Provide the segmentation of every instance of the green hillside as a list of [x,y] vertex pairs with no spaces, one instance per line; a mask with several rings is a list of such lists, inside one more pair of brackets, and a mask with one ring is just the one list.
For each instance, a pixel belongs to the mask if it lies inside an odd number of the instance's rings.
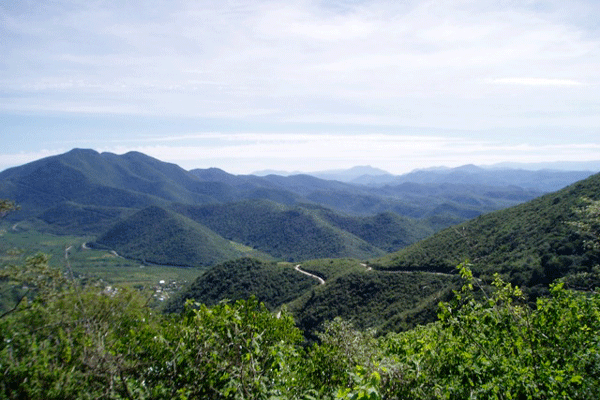
[[[359,330],[350,321],[337,318],[326,322],[316,341],[308,346],[287,311],[274,313],[254,298],[209,306],[196,302],[181,313],[164,315],[149,307],[147,294],[122,287],[87,285],[68,279],[58,270],[48,267],[45,257],[37,256],[14,268],[0,269],[0,276],[16,288],[36,288],[36,298],[31,301],[17,299],[17,306],[0,315],[0,362],[3,378],[0,382],[0,399],[54,399],[279,399],[283,400],[334,399],[396,400],[413,399],[523,399],[540,400],[557,399],[594,400],[600,397],[600,296],[597,292],[585,293],[565,289],[562,285],[553,286],[550,297],[538,299],[535,309],[521,302],[521,291],[498,279],[495,291],[489,291],[485,301],[479,301],[471,288],[477,286],[467,269],[461,270],[465,278],[460,298],[439,304],[439,321],[406,331],[377,336],[370,330]],[[239,273],[258,278],[268,274],[278,288],[282,282],[274,264],[271,275],[267,265],[243,259],[227,270],[234,276]],[[360,307],[367,298],[354,288],[350,276],[345,288],[358,298],[352,305]],[[385,298],[376,298],[380,311],[385,311]],[[392,283],[402,289],[418,286]],[[425,273],[409,274],[416,278]],[[386,285],[374,283],[375,289]]]
[[187,299],[191,299],[209,305],[214,305],[225,299],[234,301],[247,299],[254,296],[266,305],[269,309],[273,310],[290,301],[317,284],[317,281],[296,271],[290,265],[279,265],[275,263],[269,263],[249,258],[245,258],[226,262],[214,267],[199,277],[177,297],[172,300],[165,308],[167,312],[181,311]]
[[201,225],[182,216],[155,206],[152,206],[136,213],[122,222],[117,224],[98,239],[94,245],[114,250],[120,255],[146,262],[158,264],[182,266],[205,266],[231,259],[246,256],[245,252],[237,249],[233,244]]
[[[571,286],[589,287],[600,282],[594,268],[600,262],[599,249],[585,245],[587,237],[571,223],[583,217],[576,211],[585,205],[581,198],[600,199],[600,175],[595,175],[563,190],[515,207],[478,217],[471,221],[448,229],[397,252],[371,260],[367,264],[351,259],[316,259],[302,262],[300,268],[325,280],[326,284],[316,286],[307,291],[297,291],[295,299],[289,303],[289,307],[301,328],[309,335],[317,331],[323,322],[339,316],[352,321],[359,328],[375,327],[381,332],[404,330],[416,325],[436,320],[439,302],[450,300],[458,286],[457,265],[468,259],[474,274],[483,280],[483,287],[491,282],[496,272],[513,283],[523,287],[532,300],[542,294],[548,294],[548,284],[560,277]],[[236,285],[251,286],[251,278],[240,276]],[[249,294],[257,295],[266,290],[258,283]],[[326,215],[314,208],[308,210],[324,220]],[[199,277],[196,284],[205,286],[204,277]],[[217,275],[223,271],[214,270]]]
[[355,271],[338,275],[300,297],[290,305],[290,310],[294,316],[299,327],[309,336],[321,328],[323,323],[338,317],[351,321],[360,329],[375,328],[380,333],[405,330],[419,324],[427,323],[435,320],[437,315],[437,307],[440,301],[448,300],[457,282],[456,276],[447,276],[422,272],[414,273],[392,273],[365,269],[361,272]]
[[384,254],[381,250],[352,234],[324,221],[309,209],[301,207],[290,207],[264,200],[249,200],[241,202],[226,204],[213,204],[200,206],[180,205],[173,207],[176,211],[204,225],[225,238],[247,245],[281,259],[293,261],[325,257],[349,257],[365,259]]
[[324,220],[364,240],[370,244],[387,252],[396,251],[431,235],[434,231],[428,225],[413,219],[407,218],[391,212],[385,212],[370,216],[363,216],[357,217],[338,214],[326,208],[318,207],[317,212]]
[[170,202],[199,203],[221,201],[230,201],[236,199],[235,189],[223,183],[215,182],[202,182],[177,165],[163,162],[140,153],[132,152],[122,155],[107,153],[99,153],[93,150],[74,149],[66,153],[41,159],[22,166],[9,169],[0,173],[0,192],[4,198],[14,199],[22,208],[19,218],[35,216],[53,206],[66,202],[71,202],[86,206],[91,205],[106,207],[122,207],[140,209],[150,205],[164,206]]
[[480,216],[471,221],[447,229],[411,246],[373,261],[372,266],[384,270],[420,270],[444,272],[452,272],[457,264],[468,259],[475,274],[485,277],[495,272],[499,272],[515,284],[529,286],[546,285],[559,277],[580,272],[589,272],[599,261],[597,252],[584,246],[585,237],[570,223],[579,219],[576,209],[583,206],[582,198],[600,199],[600,173],[557,192],[540,197],[522,205]]
[[307,261],[298,266],[303,270],[325,279],[325,284],[321,284],[314,278],[295,270],[291,265],[279,265],[246,258],[217,265],[200,276],[164,308],[169,312],[182,311],[186,298],[210,305],[216,304],[225,299],[234,300],[246,299],[253,295],[273,310],[286,304],[307,337],[313,337],[324,322],[339,316],[351,321],[359,328],[377,328],[380,333],[407,329],[416,325],[433,321],[436,317],[438,302],[451,298],[452,290],[457,288],[458,276],[419,272],[410,273],[376,271],[354,259],[320,259]]
[[[513,186],[495,186],[466,183],[416,183],[404,182],[397,185],[369,186],[319,179],[308,175],[274,176],[232,175],[217,169],[187,171],[174,164],[167,163],[137,152],[119,155],[82,149],[74,149],[66,153],[42,159],[0,172],[0,197],[15,200],[22,210],[7,216],[7,222],[20,223],[25,221],[38,232],[65,235],[106,237],[112,227],[147,207],[154,206],[181,213],[225,239],[236,243],[237,252],[231,250],[231,243],[219,252],[223,254],[250,254],[246,246],[280,260],[295,261],[328,257],[349,257],[359,259],[382,257],[388,252],[399,250],[426,237],[439,230],[496,209],[526,201],[538,195],[536,191]],[[131,244],[119,243],[128,254],[144,260],[147,255],[168,264],[194,265],[212,260],[225,260],[222,256],[210,256],[199,261],[188,258],[197,256],[190,243],[179,243],[180,252],[162,249],[167,246],[154,239],[144,244],[142,238],[158,237],[160,232],[149,233],[153,225],[142,227],[145,223],[141,218],[133,223],[145,235],[138,236]],[[513,282],[528,282],[535,278],[546,282],[553,276],[549,268],[567,263],[561,254],[539,261],[539,272],[530,267]],[[462,252],[459,256],[437,264],[434,259],[407,268],[447,271],[467,253],[472,260],[478,256],[472,252]],[[381,267],[390,267],[388,259],[381,259]],[[461,248],[449,243],[456,252]],[[166,254],[175,256],[167,261]]]
[[114,225],[117,221],[122,220],[134,213],[135,209],[124,207],[112,207],[88,205],[84,205],[73,202],[66,201],[49,208],[40,214],[36,222],[43,222],[42,230],[49,230],[57,234],[88,235],[106,231]]

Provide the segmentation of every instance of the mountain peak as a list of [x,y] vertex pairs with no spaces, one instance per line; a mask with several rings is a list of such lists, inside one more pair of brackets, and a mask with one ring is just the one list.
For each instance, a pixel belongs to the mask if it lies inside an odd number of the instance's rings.
[[335,180],[343,182],[351,182],[359,178],[367,176],[391,176],[390,172],[377,168],[375,168],[369,165],[363,166],[355,166],[348,169],[338,170],[332,170],[309,173],[311,175],[322,179],[331,180]]
[[480,167],[473,164],[469,164],[461,166],[460,166],[453,169],[453,171],[470,172],[479,172],[484,171],[484,169]]
[[205,169],[195,169],[188,171],[193,175],[203,181],[229,181],[235,178],[235,176],[219,168],[212,167]]
[[95,150],[91,149],[90,149],[75,148],[61,155],[53,156],[56,158],[84,158],[97,157],[101,154]]

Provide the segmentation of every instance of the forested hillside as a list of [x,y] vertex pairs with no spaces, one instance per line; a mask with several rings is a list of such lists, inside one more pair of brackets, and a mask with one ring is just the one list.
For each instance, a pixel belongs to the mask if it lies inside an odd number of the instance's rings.
[[567,290],[560,284],[552,286],[550,298],[538,299],[535,309],[523,304],[521,291],[497,278],[485,297],[472,292],[477,283],[467,268],[460,269],[464,285],[454,300],[439,304],[439,321],[403,332],[376,337],[372,330],[358,330],[350,322],[338,318],[325,323],[316,343],[304,346],[301,332],[287,313],[272,313],[254,298],[210,306],[190,302],[180,314],[161,314],[148,307],[146,295],[132,290],[85,286],[48,267],[43,256],[17,268],[2,268],[0,276],[18,286],[26,285],[36,289],[36,297],[29,301],[21,301],[0,316],[0,363],[2,370],[0,397],[10,399],[125,399],[141,398],[164,399],[318,399],[428,399],[505,398],[594,400],[600,395],[600,366],[599,362],[600,298],[596,292],[584,293]]
[[[486,215],[444,231],[389,256],[372,260],[322,259],[291,263],[269,263],[247,258],[220,264],[202,275],[166,306],[167,315],[148,307],[149,293],[125,287],[114,287],[77,279],[72,273],[48,267],[48,258],[40,254],[17,265],[2,265],[0,277],[12,300],[0,316],[0,395],[4,398],[121,398],[311,399],[348,399],[531,398],[597,399],[600,394],[599,349],[600,299],[593,288],[598,280],[600,216],[600,174],[562,190],[519,206]],[[131,245],[130,252],[139,250],[138,235],[154,238],[158,253],[193,251],[197,243],[219,243],[222,238],[192,219],[153,205],[133,214],[100,241]],[[346,220],[318,207],[295,208],[267,202],[262,207],[324,225],[336,223],[366,237],[380,224],[395,220],[386,214],[370,219]],[[180,203],[176,208],[205,212],[208,219],[211,208],[190,208]],[[523,285],[532,297],[501,277]],[[0,214],[15,207],[3,201]],[[471,263],[456,266],[467,257]]]
[[418,237],[425,237],[430,232],[409,219],[393,218],[384,219],[378,226],[383,232],[388,231],[403,233],[402,239],[394,239],[383,233],[380,238],[368,233],[369,220],[364,217],[343,217],[323,208],[304,205],[288,207],[262,199],[219,205],[208,205],[200,206],[178,205],[174,207],[176,211],[208,227],[224,237],[247,245],[270,254],[277,258],[293,261],[324,257],[351,257],[363,259],[372,258],[385,252],[375,244],[382,244],[387,247],[396,245],[399,249],[403,244],[393,243],[398,240],[413,241]]
[[584,198],[596,200],[600,198],[600,175],[593,176],[559,191],[511,208],[480,216],[471,221],[449,228],[407,248],[372,261],[373,267],[384,270],[414,270],[452,272],[458,263],[469,259],[474,273],[483,278],[488,278],[497,271],[514,284],[530,287],[539,285],[546,286],[559,277],[580,273],[589,273],[599,261],[598,252],[584,245],[589,238],[571,223],[581,218],[577,211],[586,205]]
[[237,260],[223,263],[216,266],[202,275],[202,279],[198,279],[176,297],[172,299],[164,310],[168,312],[181,312],[184,308],[185,302],[189,299],[208,305],[214,305],[226,299],[231,301],[244,300],[254,296],[258,300],[266,305],[269,310],[273,311],[296,298],[300,293],[304,293],[312,287],[318,284],[315,280],[287,266],[264,262],[249,258],[242,258]]
[[206,227],[175,213],[163,209],[156,206],[151,206],[136,213],[113,227],[90,245],[115,251],[120,254],[139,261],[158,264],[178,266],[206,266],[251,254],[259,257],[260,253],[250,251],[244,252]]
[[338,317],[351,321],[357,328],[364,329],[370,328],[382,333],[403,331],[435,320],[437,316],[437,308],[440,301],[449,300],[457,283],[456,276],[443,276],[426,273],[391,273],[372,270],[361,272],[357,271],[336,276],[328,280],[326,284],[316,287],[289,305],[290,311],[305,334],[311,336],[323,328],[323,323]]

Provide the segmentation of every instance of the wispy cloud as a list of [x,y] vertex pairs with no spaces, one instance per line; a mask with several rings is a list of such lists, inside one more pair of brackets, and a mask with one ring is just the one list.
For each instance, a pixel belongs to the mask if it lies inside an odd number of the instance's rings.
[[[600,144],[589,142],[577,145],[556,143],[547,145],[520,142],[513,144],[497,139],[473,139],[466,136],[433,136],[386,134],[378,133],[354,135],[350,134],[336,134],[244,133],[232,134],[211,133],[198,135],[185,145],[171,144],[132,146],[138,151],[175,162],[189,169],[218,166],[230,172],[242,173],[269,168],[284,170],[314,171],[332,168],[371,164],[395,173],[400,173],[433,165],[460,166],[468,163],[489,164],[507,161],[518,162],[535,162],[565,160],[600,160]],[[133,147],[106,147],[105,151],[122,152]]]
[[[600,39],[589,36],[570,20],[557,18],[558,11],[542,13],[527,7],[500,7],[487,2],[410,2],[408,6],[376,1],[347,7],[342,12],[310,2],[241,2],[236,9],[225,3],[183,1],[169,5],[159,2],[154,11],[137,2],[128,3],[133,12],[127,14],[114,2],[65,2],[55,10],[51,19],[46,14],[48,7],[17,14],[4,9],[5,33],[14,39],[6,44],[12,62],[6,63],[0,87],[40,94],[40,101],[52,103],[55,95],[67,94],[92,100],[97,93],[113,93],[136,105],[132,109],[176,115],[180,113],[200,116],[214,112],[214,101],[226,103],[234,111],[245,105],[263,109],[277,109],[280,115],[302,115],[315,99],[336,99],[340,108],[359,101],[368,106],[376,106],[395,100],[410,104],[410,98],[433,98],[440,95],[454,97],[457,102],[467,95],[476,95],[487,102],[498,102],[472,83],[491,75],[510,77],[494,79],[493,83],[538,86],[565,86],[596,80]],[[512,78],[535,68],[554,78]],[[98,112],[106,112],[105,98],[97,102]]]
[[499,78],[490,80],[491,83],[498,84],[516,85],[529,86],[556,86],[560,87],[567,86],[580,86],[584,85],[583,83],[578,81],[567,79],[536,78],[526,77],[521,78]]
[[[206,119],[219,119],[241,131],[259,131],[266,123],[276,124],[283,131],[301,132],[309,124],[306,152],[320,141],[347,153],[328,152],[322,156],[349,163],[367,154],[376,160],[379,140],[403,155],[400,144],[369,135],[383,130],[404,137],[414,129],[414,143],[422,143],[414,153],[441,163],[450,145],[432,141],[431,137],[464,137],[461,132],[493,130],[499,132],[536,127],[585,128],[600,136],[599,95],[600,30],[595,17],[600,14],[600,3],[594,0],[515,2],[414,0],[399,2],[376,0],[367,2],[255,1],[219,2],[200,0],[142,2],[60,0],[47,2],[33,1],[0,6],[0,111],[13,115],[118,115],[136,118],[187,118],[196,121],[197,130],[202,132]],[[252,150],[276,159],[289,148],[261,140],[255,147],[224,147],[212,155],[235,150],[247,155]],[[361,145],[345,144],[322,136],[324,132],[344,133],[347,126],[370,141],[355,136],[344,139]],[[82,126],[80,135],[91,143],[98,126]],[[182,137],[195,129],[171,130],[164,128],[165,137]],[[191,145],[203,157],[211,158],[201,148]],[[409,153],[403,156],[418,164],[420,160]],[[3,138],[13,133],[0,125]],[[429,135],[420,141],[421,133],[429,127]],[[437,150],[419,152],[435,143]],[[177,149],[193,158],[193,150]],[[466,150],[463,155],[476,154]]]
[[[265,169],[312,171],[340,168],[369,164],[385,169],[393,173],[403,173],[414,169],[437,165],[456,166],[472,163],[481,165],[505,162],[546,162],[563,160],[591,161],[600,159],[600,144],[592,141],[576,144],[555,142],[550,144],[523,142],[509,143],[501,138],[488,139],[466,135],[429,135],[381,133],[360,134],[290,133],[234,133],[204,132],[184,135],[142,136],[135,140],[127,139],[86,143],[97,150],[121,154],[132,150],[139,151],[164,161],[176,163],[187,169],[219,167],[229,172],[242,174]],[[24,153],[0,154],[0,170],[13,165],[18,165],[69,150],[64,145],[61,149]]]

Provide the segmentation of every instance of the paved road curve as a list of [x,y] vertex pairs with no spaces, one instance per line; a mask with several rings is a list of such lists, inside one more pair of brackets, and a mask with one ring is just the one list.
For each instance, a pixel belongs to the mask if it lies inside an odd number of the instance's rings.
[[319,281],[321,285],[323,285],[325,284],[325,280],[317,276],[306,271],[300,269],[300,264],[299,264],[295,266],[295,270],[296,270],[301,273],[311,277],[318,280]]

